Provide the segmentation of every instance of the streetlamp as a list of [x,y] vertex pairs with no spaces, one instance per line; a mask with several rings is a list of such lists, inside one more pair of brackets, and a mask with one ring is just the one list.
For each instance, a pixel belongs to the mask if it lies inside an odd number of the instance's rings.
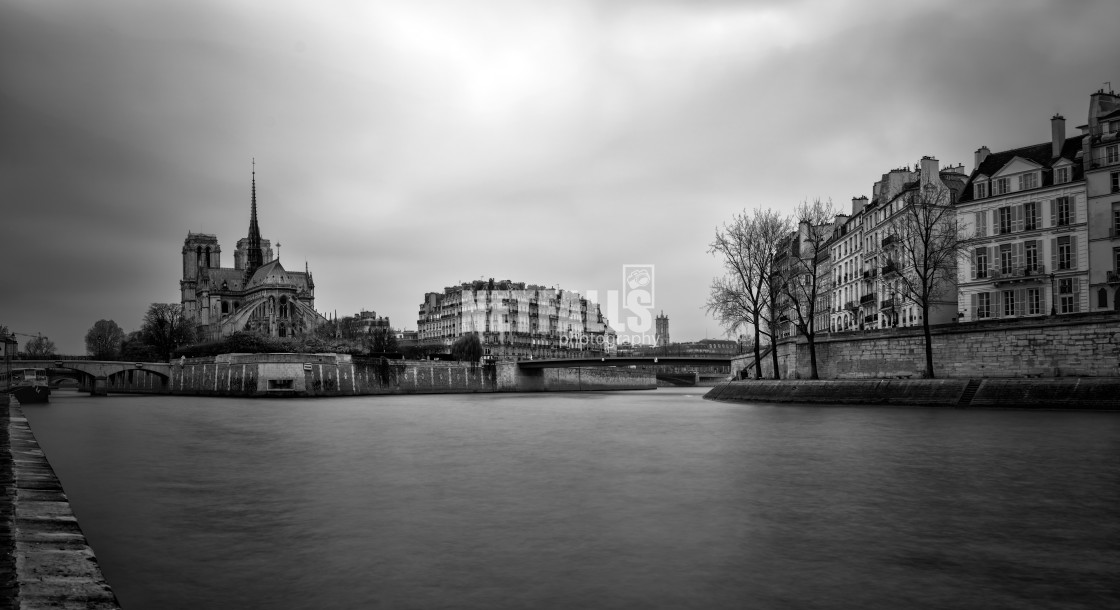
[[1056,300],[1057,296],[1056,289],[1056,285],[1055,274],[1051,271],[1050,276],[1052,287],[1051,297],[1052,305],[1050,316],[1057,316]]

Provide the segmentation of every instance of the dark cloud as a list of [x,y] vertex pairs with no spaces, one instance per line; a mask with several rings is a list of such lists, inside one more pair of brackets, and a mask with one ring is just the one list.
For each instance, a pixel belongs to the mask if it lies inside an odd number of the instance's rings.
[[977,146],[1019,146],[1047,139],[1054,111],[1080,124],[1089,94],[1115,75],[1115,2],[952,3],[702,2],[471,3],[431,2],[255,6],[204,2],[16,2],[0,5],[0,199],[6,208],[0,255],[29,269],[0,302],[0,322],[23,332],[45,332],[67,351],[81,352],[84,330],[103,317],[135,329],[148,302],[178,300],[179,249],[188,230],[217,233],[229,266],[235,243],[247,230],[250,158],[256,157],[262,231],[282,247],[282,261],[293,269],[311,263],[321,309],[349,313],[372,307],[401,327],[415,327],[415,305],[426,291],[483,276],[602,291],[618,288],[622,263],[656,263],[659,307],[671,316],[674,338],[696,338],[721,332],[700,310],[717,262],[705,253],[715,227],[741,208],[766,205],[788,210],[807,196],[842,201],[867,192],[879,174],[928,154],[968,165]]

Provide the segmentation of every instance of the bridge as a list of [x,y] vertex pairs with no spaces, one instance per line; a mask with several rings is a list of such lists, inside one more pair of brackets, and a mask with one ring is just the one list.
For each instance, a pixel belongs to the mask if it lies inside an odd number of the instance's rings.
[[[728,357],[645,356],[626,356],[618,357],[578,358],[522,360],[517,363],[520,370],[539,370],[551,368],[576,367],[586,368],[593,367],[638,367],[656,369],[657,380],[680,386],[695,386],[700,382],[702,377],[709,379],[725,379],[730,375],[732,358]],[[727,373],[711,374],[702,374],[698,371],[700,367],[728,367]]]
[[[166,388],[170,379],[170,364],[164,363],[75,360],[11,360],[11,368],[41,368],[46,370],[51,387],[58,387],[63,379],[73,379],[77,381],[80,389],[89,391],[92,395],[105,395],[109,388],[119,386],[134,386],[139,381],[145,381],[144,386]],[[6,366],[0,373],[7,374]],[[141,376],[149,377],[144,380]]]

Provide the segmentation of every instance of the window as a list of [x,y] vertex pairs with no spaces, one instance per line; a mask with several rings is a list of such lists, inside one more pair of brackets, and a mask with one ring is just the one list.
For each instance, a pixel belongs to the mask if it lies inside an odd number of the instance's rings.
[[999,246],[1000,268],[1000,272],[1004,274],[1009,274],[1013,273],[1013,257],[1012,246],[1009,244],[1003,244]]
[[1057,238],[1057,269],[1072,269],[1072,255],[1071,238],[1068,236]]
[[999,233],[1002,234],[1010,233],[1012,230],[1012,207],[1002,207],[998,209],[999,229]]
[[1101,287],[1098,292],[1098,308],[1107,308],[1108,304],[1108,299],[1107,288]]
[[1010,191],[1008,178],[999,178],[996,183],[993,194],[998,195],[1006,194]]
[[976,303],[975,310],[977,319],[982,319],[991,317],[991,311],[990,294],[985,292],[974,295],[976,298]]
[[1120,161],[1120,146],[1116,145],[1112,145],[1105,148],[1106,155],[1106,161],[1108,165],[1114,164]]
[[1064,314],[1067,313],[1075,313],[1077,310],[1077,306],[1075,290],[1075,281],[1072,277],[1058,280],[1059,298],[1059,312]]
[[1015,291],[1002,291],[1003,311],[1003,315],[1008,317],[1016,315],[1016,308]]
[[976,232],[977,236],[984,236],[988,234],[987,225],[987,213],[982,211],[980,212],[976,212],[975,220],[977,228]]
[[1025,291],[1025,307],[1027,315],[1037,315],[1041,314],[1041,291],[1037,288],[1032,288]]
[[1067,226],[1071,223],[1072,211],[1069,197],[1060,197],[1054,200],[1054,206],[1056,219],[1055,226]]
[[975,183],[976,197],[978,199],[986,197],[986,187],[987,187],[986,183]]
[[221,301],[221,313],[224,314],[228,314],[229,312],[229,302],[225,301]]
[[1038,242],[1033,240],[1025,242],[1024,249],[1024,262],[1026,270],[1031,271],[1040,271],[1038,264]]
[[1028,202],[1023,205],[1024,217],[1024,230],[1034,230],[1039,228],[1039,221],[1038,206],[1037,202]]
[[1115,237],[1120,234],[1120,208],[1114,208],[1112,212],[1113,213],[1112,232],[1111,237]]
[[1056,169],[1055,177],[1055,183],[1058,184],[1069,182],[1069,168],[1065,167]]
[[1037,174],[1031,173],[1023,174],[1019,176],[1019,190],[1023,190],[1037,188]]
[[1115,193],[1120,191],[1120,172],[1112,172],[1110,175],[1111,188],[1111,192]]
[[976,276],[977,279],[987,278],[988,274],[988,249],[985,247],[981,247],[974,250],[974,256]]

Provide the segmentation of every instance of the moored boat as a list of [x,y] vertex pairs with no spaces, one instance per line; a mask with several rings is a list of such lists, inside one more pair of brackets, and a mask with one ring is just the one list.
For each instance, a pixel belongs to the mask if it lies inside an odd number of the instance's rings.
[[44,403],[49,402],[50,390],[46,370],[41,368],[26,368],[22,369],[11,369],[8,387],[8,393],[22,404],[35,403]]

